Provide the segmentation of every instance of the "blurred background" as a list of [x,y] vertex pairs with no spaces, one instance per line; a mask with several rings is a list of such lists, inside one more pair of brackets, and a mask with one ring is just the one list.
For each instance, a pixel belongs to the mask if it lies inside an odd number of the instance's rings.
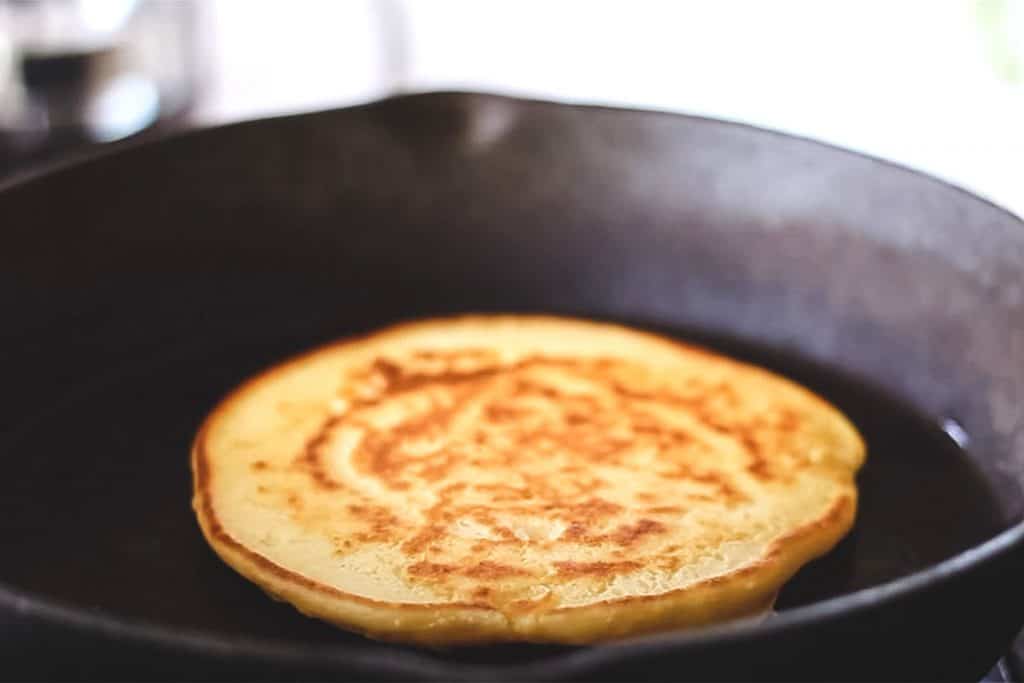
[[629,0],[195,0],[0,0],[0,177],[101,144],[239,120],[355,104],[396,93],[441,89],[471,89],[566,101],[622,105],[715,116],[798,133],[900,162],[960,184],[1024,215],[1024,0]]

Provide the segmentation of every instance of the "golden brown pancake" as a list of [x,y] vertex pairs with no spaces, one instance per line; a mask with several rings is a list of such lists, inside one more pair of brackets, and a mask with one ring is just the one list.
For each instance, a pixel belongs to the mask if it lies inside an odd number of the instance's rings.
[[797,568],[830,549],[851,527],[857,502],[854,475],[864,459],[864,444],[852,425],[835,408],[800,386],[765,370],[665,338],[615,325],[540,316],[472,316],[411,323],[332,345],[279,365],[244,384],[215,408],[193,444],[194,507],[208,542],[226,563],[270,593],[309,615],[376,637],[439,644],[514,640],[580,643],[715,622],[763,611]]

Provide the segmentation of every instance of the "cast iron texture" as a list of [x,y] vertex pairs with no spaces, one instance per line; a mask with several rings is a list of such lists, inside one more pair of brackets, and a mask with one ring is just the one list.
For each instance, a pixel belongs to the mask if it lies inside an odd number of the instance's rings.
[[[0,400],[0,455],[5,486],[0,501],[1,659],[5,677],[508,679],[978,679],[994,663],[1024,620],[1024,591],[1020,591],[1024,465],[1024,225],[1008,213],[948,185],[882,162],[800,139],[713,120],[450,93],[402,97],[356,108],[229,126],[128,149],[9,184],[0,193],[0,350],[5,378]],[[886,390],[937,422],[954,419],[970,437],[969,451],[984,488],[963,486],[964,509],[998,510],[994,529],[966,514],[977,538],[952,540],[949,528],[927,525],[856,555],[853,574],[886,568],[871,586],[785,611],[770,620],[589,648],[519,647],[435,652],[375,643],[322,626],[272,602],[217,561],[200,537],[189,508],[188,444],[202,416],[233,384],[284,355],[395,319],[466,310],[551,311],[622,320],[748,340],[838,368]],[[942,505],[919,480],[948,474],[904,467],[873,515],[899,517]],[[943,562],[922,553],[944,547]]]

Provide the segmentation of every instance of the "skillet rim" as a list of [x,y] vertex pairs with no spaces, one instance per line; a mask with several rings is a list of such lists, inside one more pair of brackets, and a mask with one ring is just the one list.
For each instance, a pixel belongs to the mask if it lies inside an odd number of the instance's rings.
[[[582,674],[623,656],[637,657],[670,649],[685,649],[755,639],[761,635],[805,628],[870,609],[881,602],[920,595],[934,585],[950,581],[976,567],[986,565],[1024,545],[1024,520],[1020,520],[987,540],[927,568],[887,582],[782,612],[767,620],[745,619],[696,630],[636,637],[598,646],[586,646],[522,664],[495,666],[452,662],[394,645],[358,646],[331,644],[306,645],[288,644],[283,640],[176,628],[152,622],[93,611],[16,588],[0,580],[0,610],[93,634],[215,657],[234,656],[248,662],[352,670],[402,676],[419,675],[464,680],[503,675],[519,678],[548,679]],[[465,98],[502,101],[519,106],[536,106],[649,114],[729,127],[799,142],[880,164],[937,184],[997,212],[1024,228],[1024,219],[1004,207],[957,184],[899,163],[827,142],[733,120],[661,110],[557,101],[464,90],[438,90],[405,93],[339,108],[273,116],[160,135],[156,139],[135,138],[78,153],[64,159],[40,164],[0,180],[0,200],[3,194],[122,153],[226,129],[397,104],[410,100]]]

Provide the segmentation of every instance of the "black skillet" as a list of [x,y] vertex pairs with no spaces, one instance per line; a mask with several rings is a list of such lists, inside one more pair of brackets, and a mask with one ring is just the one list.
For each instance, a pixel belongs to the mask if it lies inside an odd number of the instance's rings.
[[[8,184],[0,193],[0,478],[0,677],[431,679],[978,679],[994,663],[1024,621],[1024,495],[1024,223],[1006,212],[953,187],[889,164],[811,142],[730,123],[673,115],[570,106],[468,94],[430,94],[397,98],[361,107],[230,126],[134,147]],[[768,620],[584,648],[521,645],[432,651],[373,642],[313,622],[270,600],[219,562],[202,540],[190,510],[189,443],[204,413],[238,381],[289,353],[396,320],[450,311],[549,311],[631,322],[694,340],[777,369],[823,393],[847,412],[867,437],[871,457],[860,479],[862,506],[856,530],[832,554],[801,572],[780,596],[777,615]]]

